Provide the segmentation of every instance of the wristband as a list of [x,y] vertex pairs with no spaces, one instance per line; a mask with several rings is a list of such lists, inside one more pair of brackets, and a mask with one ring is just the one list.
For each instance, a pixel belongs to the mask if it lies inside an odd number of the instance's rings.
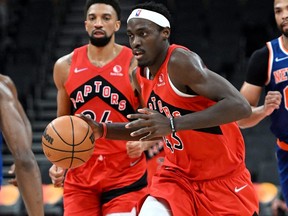
[[107,132],[107,127],[106,123],[100,123],[102,124],[102,128],[103,132],[101,137],[99,138],[106,138]]
[[170,119],[170,124],[172,132],[172,133],[176,132],[175,126],[174,123],[174,118],[172,117],[168,118]]

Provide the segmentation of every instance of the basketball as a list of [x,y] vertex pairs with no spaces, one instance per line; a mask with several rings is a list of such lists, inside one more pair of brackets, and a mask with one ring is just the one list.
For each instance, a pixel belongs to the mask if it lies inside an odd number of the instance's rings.
[[42,136],[42,145],[43,151],[47,159],[55,165],[66,169],[78,167],[88,161],[92,155],[94,150],[94,141],[95,141],[93,132],[91,128],[85,121],[78,117],[70,115],[65,115],[67,116],[62,116],[55,119],[48,124],[45,129]]

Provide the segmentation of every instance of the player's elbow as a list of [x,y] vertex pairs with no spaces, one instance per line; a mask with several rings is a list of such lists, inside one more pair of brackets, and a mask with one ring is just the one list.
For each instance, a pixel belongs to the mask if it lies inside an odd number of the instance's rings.
[[249,127],[245,122],[245,121],[246,120],[242,119],[238,121],[237,122],[237,123],[240,129],[245,129]]
[[36,163],[37,165],[35,157],[32,151],[24,151],[13,154],[15,166],[25,170],[33,169]]
[[249,103],[245,100],[239,100],[238,102],[237,100],[235,107],[237,107],[237,113],[236,111],[238,119],[239,120],[244,119],[250,117],[252,113],[251,105],[250,107]]
[[252,112],[251,106],[247,103],[245,103],[244,102],[243,107],[244,118],[247,118],[251,116]]

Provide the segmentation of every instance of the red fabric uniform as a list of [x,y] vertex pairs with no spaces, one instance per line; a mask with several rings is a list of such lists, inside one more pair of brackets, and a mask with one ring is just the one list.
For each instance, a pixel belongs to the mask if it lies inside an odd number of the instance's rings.
[[[192,130],[178,131],[164,138],[165,159],[162,168],[153,178],[150,190],[150,194],[155,197],[160,197],[168,201],[174,215],[188,216],[195,215],[253,215],[254,212],[258,212],[258,204],[257,197],[250,179],[250,175],[244,163],[245,157],[245,147],[242,135],[236,123],[235,122],[215,127]],[[174,87],[169,79],[167,66],[172,52],[177,48],[187,48],[175,45],[171,45],[169,49],[165,60],[153,80],[149,80],[142,73],[140,69],[137,72],[137,78],[140,85],[143,98],[148,108],[158,111],[168,117],[173,116],[176,118],[192,112],[202,111],[216,103],[202,96],[195,95],[191,96],[181,93]]]
[[[126,151],[126,141],[118,141],[101,139],[96,140],[94,153],[91,159],[81,167],[68,170],[65,181],[64,190],[64,205],[65,215],[82,215],[89,216],[106,215],[107,213],[124,212],[130,212],[135,205],[138,199],[146,193],[147,178],[146,167],[146,158],[144,154],[139,158],[135,159],[129,158]],[[65,85],[66,90],[71,100],[73,109],[72,114],[81,113],[89,116],[96,121],[109,123],[114,122],[128,122],[126,115],[134,112],[139,105],[138,100],[135,96],[130,83],[128,71],[132,54],[131,50],[126,47],[124,47],[116,58],[102,67],[97,67],[89,62],[87,55],[87,45],[82,47],[75,49],[72,59],[69,76]]]

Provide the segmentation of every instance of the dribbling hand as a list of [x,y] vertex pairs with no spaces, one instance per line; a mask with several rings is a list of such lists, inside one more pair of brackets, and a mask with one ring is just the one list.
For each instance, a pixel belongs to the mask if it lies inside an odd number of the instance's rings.
[[102,137],[103,133],[102,127],[100,123],[98,123],[89,117],[86,116],[82,114],[76,114],[76,116],[80,117],[82,119],[87,122],[92,129],[94,134],[94,138],[97,139]]

